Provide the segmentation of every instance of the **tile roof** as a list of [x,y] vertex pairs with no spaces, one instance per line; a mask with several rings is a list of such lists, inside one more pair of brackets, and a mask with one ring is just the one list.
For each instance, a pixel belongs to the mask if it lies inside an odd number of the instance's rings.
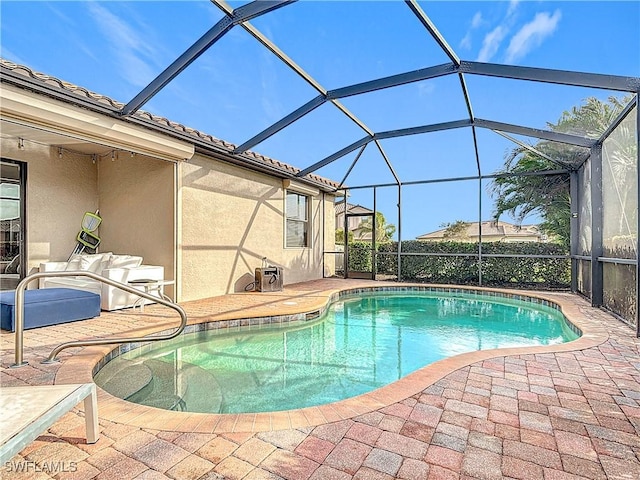
[[[518,237],[527,237],[533,235],[540,236],[541,232],[536,225],[517,225],[501,221],[482,221],[482,236],[507,236],[511,238]],[[466,222],[464,235],[468,237],[475,237],[479,236],[479,222]],[[420,235],[416,239],[439,239],[444,237],[447,229],[445,228]]]
[[[155,115],[145,111],[139,110],[132,115],[132,117],[144,120],[147,126],[154,126],[161,127],[164,132],[172,130],[179,134],[186,134],[187,138],[191,137],[194,141],[199,140],[198,145],[211,148],[220,153],[225,154],[232,158],[253,161],[280,172],[287,178],[298,173],[301,169],[252,151],[247,151],[239,155],[232,154],[236,145],[163,117]],[[69,92],[89,100],[93,103],[106,107],[115,114],[121,110],[125,104],[114,100],[109,97],[91,91],[87,89],[62,80],[33,70],[28,67],[0,58],[0,67],[19,75],[31,82],[38,82],[61,92]],[[313,174],[309,174],[299,180],[308,180],[317,185],[333,188],[337,188],[340,184],[329,179]],[[251,164],[247,164],[247,168],[251,168]]]
[[[361,209],[360,213],[369,212],[373,213],[373,210],[358,204],[357,205],[349,203],[347,203],[347,211],[348,213],[356,209]],[[336,202],[334,207],[336,215],[344,213],[345,208],[345,202]]]

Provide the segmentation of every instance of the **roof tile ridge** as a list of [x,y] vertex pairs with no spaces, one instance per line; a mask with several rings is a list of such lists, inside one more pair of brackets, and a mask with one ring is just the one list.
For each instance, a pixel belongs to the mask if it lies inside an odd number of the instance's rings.
[[[38,72],[26,66],[0,57],[0,65],[12,71],[41,82],[56,86],[59,89],[82,95],[89,99],[108,104],[116,110],[120,110],[126,105],[107,96],[93,92],[85,88],[50,75]],[[137,110],[134,115],[152,121],[161,125],[225,148],[232,152],[237,146],[232,143],[225,141],[206,133],[178,122],[172,121],[165,117],[153,114],[143,110]],[[299,173],[301,169],[280,161],[252,151],[248,151],[244,154],[266,163],[295,174]],[[308,174],[307,179],[329,186],[338,187],[336,182],[314,174]]]
[[[301,169],[292,165],[272,158],[262,154],[256,152],[251,150],[247,150],[244,154],[251,156],[264,162],[270,163],[276,166],[292,173],[297,174],[302,171]],[[307,174],[306,178],[325,185],[334,187],[338,186],[337,182],[328,179],[318,175],[314,174]]]
[[6,68],[14,72],[18,73],[47,84],[55,86],[63,90],[81,94],[87,98],[111,105],[114,108],[120,110],[125,104],[116,101],[105,95],[99,94],[77,85],[50,75],[39,72],[25,65],[15,63],[0,57],[1,64]]

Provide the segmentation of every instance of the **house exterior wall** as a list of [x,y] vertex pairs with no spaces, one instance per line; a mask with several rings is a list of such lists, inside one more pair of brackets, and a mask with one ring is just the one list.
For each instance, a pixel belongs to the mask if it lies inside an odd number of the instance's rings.
[[[374,212],[368,208],[357,205],[348,204],[347,214],[370,214],[370,216],[352,216],[348,217],[347,228],[348,232],[353,232],[353,240],[371,242],[372,237],[371,232],[365,231],[361,231],[360,228],[361,224],[366,221],[370,222]],[[335,228],[337,229],[344,230],[345,216],[345,212],[344,211],[335,214]],[[339,204],[334,204],[334,206],[339,205]]]
[[27,235],[27,272],[34,270],[41,262],[66,260],[76,245],[76,237],[81,227],[82,217],[86,211],[95,211],[98,207],[97,183],[98,181],[97,168],[85,155],[64,151],[61,159],[56,148],[24,140],[24,149],[18,149],[15,139],[1,138],[1,150],[3,158],[25,162],[27,166],[27,201],[26,205]]
[[[269,264],[283,267],[284,284],[289,284],[323,277],[323,248],[332,249],[334,223],[333,196],[325,195],[324,206],[322,193],[312,197],[311,216],[311,248],[285,248],[284,241],[284,190],[280,179],[195,154],[191,160],[180,164],[179,222],[180,226],[179,241],[181,300],[185,301],[241,291],[253,282],[255,268],[261,266],[263,257],[267,257]],[[325,234],[321,231],[323,214],[325,219]]]
[[[143,264],[164,266],[166,280],[175,280],[175,228],[176,224],[175,209],[176,200],[175,163],[138,155],[132,156],[127,152],[116,152],[113,162],[110,157],[102,157],[98,162],[98,191],[100,214],[103,219],[100,228],[100,251],[143,256]],[[173,286],[166,286],[164,292],[173,297]]]
[[[347,227],[349,231],[353,231],[358,229],[360,225],[365,219],[369,219],[371,217],[350,217],[348,223]],[[336,229],[344,229],[345,214],[346,213],[342,212],[335,215]],[[350,214],[371,213],[372,216],[374,211],[358,206],[356,206],[349,209],[348,213]]]
[[[11,119],[2,139],[2,157],[27,163],[27,270],[33,272],[43,261],[66,261],[74,248],[84,213],[99,210],[103,220],[98,231],[101,240],[99,251],[142,256],[145,264],[160,265],[165,268],[165,279],[176,280],[175,288],[165,289],[178,302],[244,290],[254,279],[254,272],[265,256],[270,264],[283,267],[285,285],[332,275],[335,270],[333,255],[324,256],[322,252],[334,250],[335,224],[334,196],[296,181],[287,183],[293,191],[313,191],[310,204],[309,246],[304,248],[285,248],[285,191],[281,178],[227,163],[212,149],[207,156],[194,154],[195,146],[190,141],[114,118],[60,99],[38,94],[15,85],[0,90],[2,119]],[[274,163],[283,173],[292,171]],[[18,148],[18,142],[23,140],[26,148]]]
[[[529,225],[519,226],[505,222],[483,221],[481,224],[482,242],[500,242],[504,243],[523,242],[546,242],[550,241],[548,237],[540,232],[537,226],[533,225]],[[418,236],[415,240],[422,241],[450,241],[468,243],[475,243],[479,241],[479,234],[480,226],[478,222],[463,222],[465,225],[451,225],[456,227],[454,230],[444,229]],[[459,227],[463,227],[461,231]]]
[[[506,236],[501,240],[503,243],[524,242],[542,242],[541,237],[538,235],[533,234],[528,236],[524,236],[512,237]],[[483,240],[484,242],[484,237]]]
[[[502,235],[483,234],[482,241],[486,243],[493,242],[511,243],[516,242],[541,242],[539,235],[520,235],[516,236]],[[451,237],[437,236],[429,237],[416,238],[420,241],[439,241],[437,242],[449,241],[467,243],[477,243],[480,237],[476,236],[468,236],[464,237],[456,236]]]
[[175,163],[120,151],[113,160],[104,155],[94,164],[90,156],[65,150],[61,159],[57,148],[26,141],[22,151],[10,137],[2,141],[2,157],[27,163],[27,197],[28,267],[33,272],[41,262],[66,260],[75,246],[84,213],[99,210],[103,219],[98,233],[101,239],[100,251],[143,256],[145,264],[162,265],[165,269],[165,279],[176,279],[176,288],[167,287],[166,292],[178,301],[185,301],[240,291],[253,281],[255,268],[261,266],[263,257],[267,257],[270,264],[283,266],[284,282],[288,284],[330,276],[335,273],[335,256],[322,253],[334,249],[335,226],[334,195],[321,193],[311,197],[311,248],[284,248],[284,224],[285,192],[280,179],[198,155],[188,162]]

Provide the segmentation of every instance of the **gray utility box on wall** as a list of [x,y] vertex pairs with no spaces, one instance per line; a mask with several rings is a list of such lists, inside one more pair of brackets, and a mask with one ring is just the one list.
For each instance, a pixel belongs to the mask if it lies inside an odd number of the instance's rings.
[[256,291],[265,292],[283,291],[283,272],[281,267],[269,266],[271,267],[255,268],[255,281]]

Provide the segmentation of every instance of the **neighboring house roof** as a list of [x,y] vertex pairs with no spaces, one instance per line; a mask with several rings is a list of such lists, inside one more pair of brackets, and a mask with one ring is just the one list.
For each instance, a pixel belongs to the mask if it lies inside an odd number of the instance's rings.
[[[373,213],[373,210],[363,206],[356,204],[347,203],[346,206],[347,213]],[[345,203],[341,201],[335,203],[335,214],[338,215],[343,214],[345,210]]]
[[[544,236],[536,225],[517,225],[501,221],[481,221],[482,235],[484,237],[494,236],[512,238],[522,238],[534,236],[542,238]],[[479,222],[468,222],[466,229],[461,234],[451,238],[467,237],[471,238],[479,236]],[[440,240],[445,238],[446,228],[415,237],[419,240]]]
[[[230,143],[163,117],[158,116],[140,110],[128,117],[119,116],[119,112],[125,104],[114,100],[106,96],[92,92],[84,88],[45,74],[36,72],[25,66],[16,64],[0,57],[1,81],[44,94],[65,102],[89,109],[96,112],[113,116],[118,116],[121,120],[134,122],[190,142],[206,152],[222,154],[225,160],[247,167],[279,175],[285,178],[290,178],[300,172],[301,169],[251,151],[240,154],[232,154],[237,145]],[[327,190],[332,190],[340,187],[338,183],[317,175],[310,174],[297,180],[307,181]]]
[[[348,229],[354,233],[357,240],[371,241],[372,236],[370,231],[361,231],[360,227],[364,220],[364,217],[350,217]],[[347,214],[373,214],[374,211],[361,205],[357,204],[346,203],[346,210]],[[345,202],[341,201],[334,204],[336,217],[344,216],[345,208]],[[341,229],[343,229],[345,224],[341,223],[335,227]],[[337,217],[335,221],[339,221]]]

